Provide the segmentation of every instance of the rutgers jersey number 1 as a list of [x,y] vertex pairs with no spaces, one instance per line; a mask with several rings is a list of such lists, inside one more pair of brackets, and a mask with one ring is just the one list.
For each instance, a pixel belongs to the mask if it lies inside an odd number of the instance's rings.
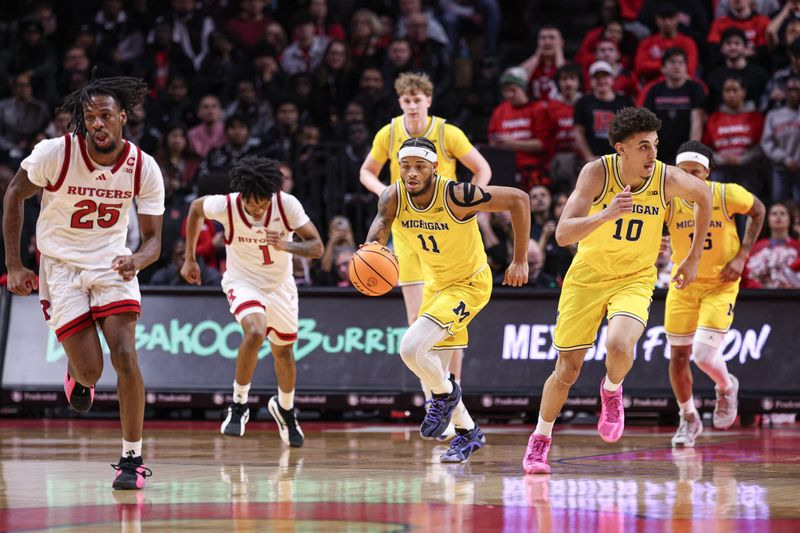
[[259,247],[262,252],[264,261],[263,264],[265,265],[269,265],[273,263],[270,256],[269,247],[268,245],[264,245]]

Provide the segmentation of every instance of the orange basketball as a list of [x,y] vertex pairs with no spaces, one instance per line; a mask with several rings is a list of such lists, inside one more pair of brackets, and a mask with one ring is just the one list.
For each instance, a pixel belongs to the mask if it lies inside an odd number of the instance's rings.
[[349,264],[349,275],[352,285],[363,294],[370,296],[377,296],[385,294],[397,284],[399,277],[399,271],[397,259],[388,248],[379,244],[368,244],[361,247],[353,256]]

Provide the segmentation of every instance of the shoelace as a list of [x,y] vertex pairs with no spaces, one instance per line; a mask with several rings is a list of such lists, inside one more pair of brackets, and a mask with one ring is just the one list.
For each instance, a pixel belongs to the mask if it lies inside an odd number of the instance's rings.
[[546,442],[539,440],[535,440],[530,446],[530,450],[526,458],[531,461],[540,460],[544,454]]
[[613,396],[607,396],[604,402],[607,406],[606,413],[606,417],[609,422],[618,422],[619,418],[620,395]]
[[122,470],[128,473],[143,475],[141,476],[145,478],[152,476],[152,471],[148,468],[142,465],[138,465],[132,462],[123,462],[119,464],[112,464],[110,465],[114,470],[118,471]]
[[442,400],[433,398],[425,402],[428,407],[427,413],[433,418],[440,419],[443,415],[445,400]]

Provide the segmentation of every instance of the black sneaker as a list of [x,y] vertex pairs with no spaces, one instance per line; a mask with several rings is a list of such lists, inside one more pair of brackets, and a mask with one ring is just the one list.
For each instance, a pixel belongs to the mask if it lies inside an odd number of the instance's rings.
[[302,447],[304,443],[304,435],[296,418],[294,409],[286,410],[281,407],[278,402],[277,396],[272,396],[268,403],[268,410],[278,425],[281,440],[286,444],[292,447]]
[[71,409],[82,414],[88,412],[92,406],[94,394],[94,386],[90,387],[85,387],[79,383],[72,377],[67,369],[66,375],[64,381],[64,388],[67,399]]
[[420,427],[420,435],[426,439],[438,438],[444,433],[450,423],[453,412],[458,405],[461,399],[461,388],[451,376],[450,380],[454,390],[449,394],[433,394],[432,399],[427,402],[428,408],[424,419]]
[[143,464],[143,458],[140,456],[135,458],[127,457],[121,457],[119,463],[110,465],[116,470],[116,475],[111,487],[116,490],[136,490],[144,488],[146,478],[152,476],[152,471]]
[[226,417],[222,423],[220,430],[223,435],[234,436],[243,436],[245,433],[245,427],[249,419],[249,408],[247,404],[243,404],[231,402],[225,411]]

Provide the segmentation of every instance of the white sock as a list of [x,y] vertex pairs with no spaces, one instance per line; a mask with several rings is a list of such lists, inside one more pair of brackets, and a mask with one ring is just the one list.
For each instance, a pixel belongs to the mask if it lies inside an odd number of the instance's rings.
[[294,406],[294,397],[295,393],[294,389],[289,392],[282,391],[279,386],[278,391],[278,402],[281,408],[285,410],[291,410]]
[[122,457],[131,457],[133,458],[141,456],[142,446],[142,440],[134,442],[130,442],[123,439],[122,453]]
[[455,428],[469,430],[467,431],[474,429],[475,425],[474,420],[472,419],[462,401],[460,401],[452,415],[451,421]]
[[459,378],[457,378],[453,380],[458,384],[461,385],[461,379]]
[[435,394],[451,394],[453,391],[453,386],[452,382],[448,379],[444,380],[439,386],[435,387],[431,387],[432,393]]
[[551,437],[552,433],[552,429],[554,425],[555,420],[548,422],[544,421],[539,415],[536,427],[534,433],[540,435]]
[[235,403],[244,404],[248,403],[249,396],[249,392],[251,385],[250,383],[243,385],[238,384],[238,382],[234,381],[233,388],[233,398]]
[[616,392],[620,387],[622,383],[622,380],[620,383],[614,384],[610,379],[607,374],[606,375],[603,387],[606,391],[611,392]]
[[679,402],[680,412],[681,416],[693,413],[697,414],[696,407],[694,401],[693,396],[690,396],[686,402]]
[[420,384],[426,401],[430,400],[432,397],[432,392],[430,388],[426,386],[424,382],[420,379]]

